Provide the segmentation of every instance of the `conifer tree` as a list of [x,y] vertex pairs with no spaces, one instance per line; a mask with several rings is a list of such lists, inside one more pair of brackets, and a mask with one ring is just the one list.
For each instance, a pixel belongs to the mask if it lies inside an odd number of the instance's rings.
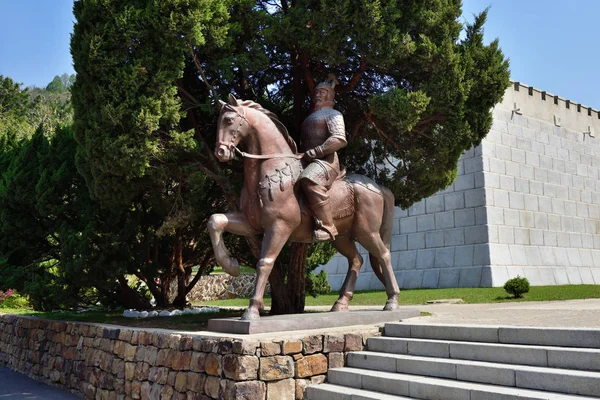
[[[336,107],[344,114],[349,145],[340,155],[348,169],[371,176],[392,189],[398,205],[405,208],[449,185],[455,179],[458,159],[463,151],[480,142],[492,124],[491,108],[500,101],[509,81],[508,63],[496,42],[483,43],[483,28],[487,11],[483,11],[471,24],[462,24],[460,0],[400,1],[344,0],[290,0],[268,1],[233,0],[95,1],[75,1],[76,25],[71,47],[77,76],[73,89],[76,137],[81,146],[77,164],[92,194],[128,232],[112,231],[114,242],[123,243],[124,238],[137,237],[138,245],[130,254],[134,269],[164,305],[168,302],[170,281],[178,281],[178,304],[191,284],[191,266],[210,256],[200,250],[209,244],[203,240],[203,218],[211,212],[237,209],[241,164],[218,165],[213,155],[217,113],[215,103],[232,92],[238,97],[252,100],[277,113],[297,139],[300,122],[308,115],[315,86],[334,72],[339,81]],[[275,312],[297,312],[303,309],[306,245],[293,245],[270,278]],[[249,248],[256,257],[259,246],[259,238],[249,238]],[[236,255],[252,263],[242,241]],[[159,276],[162,284],[156,286],[152,277]]]

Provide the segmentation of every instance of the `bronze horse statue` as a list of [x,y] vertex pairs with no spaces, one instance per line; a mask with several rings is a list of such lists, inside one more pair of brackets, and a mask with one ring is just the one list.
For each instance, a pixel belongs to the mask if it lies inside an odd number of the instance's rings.
[[[227,214],[213,214],[209,220],[208,227],[216,259],[226,272],[234,276],[239,275],[239,265],[237,260],[231,256],[222,239],[223,232],[246,236],[263,234],[261,253],[256,268],[257,277],[253,295],[242,319],[257,319],[264,306],[263,302],[264,290],[275,261],[286,242],[311,242],[314,222],[312,216],[304,209],[301,191],[295,190],[294,185],[302,170],[301,154],[297,154],[297,147],[284,125],[277,119],[276,115],[252,101],[241,101],[230,95],[229,104],[221,102],[221,110],[218,122],[218,133],[215,154],[220,162],[232,161],[236,153],[244,159],[244,184],[241,195],[241,211]],[[332,245],[348,259],[348,272],[332,311],[346,311],[353,294],[355,283],[363,261],[355,245],[355,239],[368,251],[373,271],[386,288],[387,299],[384,310],[395,310],[398,306],[399,289],[392,269],[390,247],[394,210],[394,196],[390,191],[366,177],[358,175],[349,175],[344,179],[337,181],[331,189],[332,209],[336,211],[335,224],[339,233]]]

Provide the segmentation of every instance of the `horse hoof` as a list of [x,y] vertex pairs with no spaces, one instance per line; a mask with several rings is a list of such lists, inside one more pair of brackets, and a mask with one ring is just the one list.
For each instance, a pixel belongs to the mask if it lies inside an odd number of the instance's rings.
[[388,300],[385,305],[383,309],[383,311],[392,311],[397,309],[398,308],[398,304],[397,301],[393,300]]
[[260,315],[258,311],[256,309],[252,309],[248,308],[241,317],[240,319],[243,320],[255,320],[260,319]]
[[223,264],[226,264],[222,266],[223,270],[228,274],[234,277],[239,276],[240,274],[240,268],[238,260],[234,258],[229,258],[228,262]]
[[348,311],[348,305],[340,302],[338,301],[336,301],[336,302],[331,309],[330,312],[341,312]]

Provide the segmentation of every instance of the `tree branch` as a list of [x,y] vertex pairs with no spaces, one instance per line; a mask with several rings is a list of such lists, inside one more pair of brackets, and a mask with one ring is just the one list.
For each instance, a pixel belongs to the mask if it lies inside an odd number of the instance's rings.
[[202,79],[204,83],[210,92],[212,96],[214,101],[218,101],[218,95],[216,91],[212,85],[210,84],[200,63],[195,52],[194,51],[192,45],[188,42],[188,46],[190,49],[193,61],[196,67],[200,73],[202,77]]
[[346,85],[340,86],[335,86],[336,93],[344,93],[352,91],[362,76],[366,68],[367,64],[366,57],[361,57],[361,62],[360,60],[359,68],[354,74],[350,81]]

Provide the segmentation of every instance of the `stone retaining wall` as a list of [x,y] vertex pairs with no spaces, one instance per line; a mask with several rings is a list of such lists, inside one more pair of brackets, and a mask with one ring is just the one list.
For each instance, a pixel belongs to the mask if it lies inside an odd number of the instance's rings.
[[343,366],[347,352],[362,350],[368,337],[380,335],[379,328],[373,328],[351,333],[324,333],[302,336],[281,335],[274,339],[262,339],[220,337],[155,329],[151,330],[73,322],[60,322],[27,317],[0,314],[0,366],[6,366],[42,382],[56,386],[89,399],[227,399],[266,400],[303,399],[306,385],[325,382],[327,369]]
[[[203,276],[188,295],[189,301],[196,302],[242,297],[251,297],[253,293],[256,276],[255,274],[241,275],[235,277],[225,274],[219,275],[211,275]],[[270,293],[270,287],[267,283],[266,293]]]

